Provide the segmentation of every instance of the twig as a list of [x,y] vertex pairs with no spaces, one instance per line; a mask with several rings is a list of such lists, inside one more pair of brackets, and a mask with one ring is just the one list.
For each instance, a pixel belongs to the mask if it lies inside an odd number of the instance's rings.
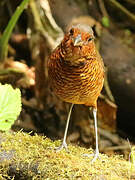
[[104,4],[103,0],[98,0],[100,9],[102,13],[103,16],[109,17],[109,16],[104,5]]
[[[36,30],[40,32],[46,39],[51,49],[54,49],[60,42],[63,37],[63,31],[59,28],[55,22],[55,21],[52,16],[49,4],[47,0],[40,0],[40,8],[42,9],[38,9],[38,8],[35,1],[33,0],[30,1],[30,6],[32,11],[33,17],[34,15],[35,26]],[[43,13],[38,12],[40,11],[43,11]]]
[[126,1],[128,3],[132,4],[130,5],[135,5],[135,0],[123,0]]
[[111,133],[103,129],[99,128],[98,127],[99,131],[99,134],[105,137],[110,140],[111,140],[112,143],[116,145],[124,144],[125,146],[127,143],[128,148],[129,146],[126,140],[125,140],[121,138],[116,134]]
[[112,102],[115,102],[115,100],[113,96],[109,86],[107,74],[108,72],[107,71],[107,67],[106,70],[104,83],[104,87],[107,94],[109,98]]
[[108,99],[108,97],[107,97],[102,94],[101,93],[99,97],[101,98],[99,99],[102,99],[109,105],[114,108],[117,108],[117,105],[115,103]]
[[134,21],[135,21],[135,15],[129,11],[117,1],[115,0],[110,0],[110,1],[113,5],[124,13],[131,19]]
[[103,149],[101,150],[104,151],[111,151],[114,150],[112,151],[121,150],[130,150],[130,149],[128,145],[120,145],[118,146],[106,147]]

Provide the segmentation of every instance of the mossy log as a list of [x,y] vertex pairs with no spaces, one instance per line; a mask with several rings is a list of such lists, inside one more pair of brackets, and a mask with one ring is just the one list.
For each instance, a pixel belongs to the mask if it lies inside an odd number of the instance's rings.
[[131,169],[131,165],[129,161],[124,160],[122,156],[113,156],[109,157],[103,154],[100,154],[100,158],[93,163],[91,163],[92,157],[88,158],[83,156],[83,154],[89,154],[93,153],[93,149],[86,149],[81,147],[69,145],[69,153],[64,150],[56,153],[55,148],[60,145],[60,141],[53,142],[49,139],[42,136],[36,135],[32,136],[28,134],[21,132],[16,133],[5,133],[1,134],[1,138],[0,159],[1,163],[0,164],[0,179],[17,179],[21,180],[28,179],[26,180],[33,179],[40,180],[49,179],[62,179],[60,180],[67,179],[90,179],[90,180],[94,179],[99,180],[97,179],[112,180],[125,180],[129,178],[133,177],[133,170]]

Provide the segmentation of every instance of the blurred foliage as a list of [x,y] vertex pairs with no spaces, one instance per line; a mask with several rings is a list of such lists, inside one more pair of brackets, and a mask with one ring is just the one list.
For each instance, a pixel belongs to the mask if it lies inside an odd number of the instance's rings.
[[5,131],[9,130],[14,123],[17,118],[19,115],[21,111],[21,93],[19,89],[17,88],[18,89],[13,89],[11,85],[7,84],[3,85],[0,84],[0,130]]
[[102,18],[102,22],[103,26],[108,28],[110,24],[109,22],[109,18],[105,16]]
[[19,4],[21,5],[17,7],[16,10],[10,20],[1,38],[0,39],[0,60],[3,61],[4,61],[7,55],[8,51],[8,42],[11,35],[14,27],[15,27],[16,24],[18,19],[22,13],[24,9],[25,9],[27,4],[28,4],[29,0],[23,0],[21,4]]

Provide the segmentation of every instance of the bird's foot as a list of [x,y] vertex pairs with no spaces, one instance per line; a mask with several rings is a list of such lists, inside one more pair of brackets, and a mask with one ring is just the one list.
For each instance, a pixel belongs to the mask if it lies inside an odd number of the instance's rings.
[[61,146],[56,148],[56,150],[55,148],[56,152],[58,152],[62,150],[64,148],[68,153],[68,149],[67,144],[66,142],[62,142]]
[[93,163],[98,159],[100,159],[100,155],[98,150],[97,152],[96,152],[92,154],[83,154],[84,157],[94,157],[91,162],[92,163]]

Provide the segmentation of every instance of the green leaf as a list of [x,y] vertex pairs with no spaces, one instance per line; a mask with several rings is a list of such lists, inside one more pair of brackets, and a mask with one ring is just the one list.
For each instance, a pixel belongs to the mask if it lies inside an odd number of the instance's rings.
[[0,84],[0,130],[5,131],[9,130],[14,123],[17,118],[19,115],[21,111],[21,93],[19,89],[18,88],[14,89],[13,89],[11,85],[7,84],[3,85]]
[[108,28],[110,25],[109,18],[105,16],[102,18],[102,22],[103,26]]

